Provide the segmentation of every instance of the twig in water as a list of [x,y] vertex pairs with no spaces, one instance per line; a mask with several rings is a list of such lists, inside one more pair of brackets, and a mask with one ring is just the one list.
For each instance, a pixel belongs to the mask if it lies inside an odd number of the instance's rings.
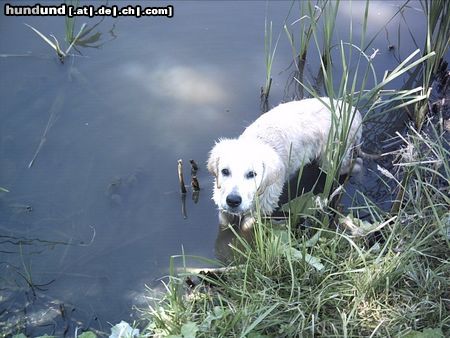
[[193,189],[194,192],[196,192],[200,191],[200,187],[199,182],[196,176],[192,176],[191,179],[191,185]]
[[199,182],[197,178],[198,165],[197,164],[193,159],[190,160],[191,168],[191,185],[194,192],[196,192],[200,191],[200,187]]
[[191,168],[191,174],[192,176],[196,176],[198,169],[199,169],[197,163],[192,159],[190,160]]
[[180,185],[180,189],[182,194],[186,194],[187,191],[185,186],[183,172],[183,164],[181,159],[179,159],[178,162],[178,176]]

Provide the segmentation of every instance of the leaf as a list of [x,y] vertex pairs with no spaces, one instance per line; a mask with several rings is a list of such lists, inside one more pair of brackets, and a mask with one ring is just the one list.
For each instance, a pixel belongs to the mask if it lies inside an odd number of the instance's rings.
[[82,23],[84,24],[82,25],[79,32],[73,40],[67,49],[65,53],[66,54],[68,54],[71,49],[73,46],[75,44],[82,33],[85,27],[86,27],[86,23]]
[[[281,250],[280,254],[290,255],[294,260],[300,261],[304,260],[319,271],[323,269],[324,265],[320,261],[320,259],[315,257],[308,254],[303,255],[303,253],[296,249],[290,246],[289,235],[288,230],[284,229],[274,229],[272,233],[278,237],[281,244]],[[318,241],[320,237],[321,232],[319,231],[310,239],[305,243],[306,247],[313,247]]]
[[12,336],[12,338],[28,338],[22,333]]
[[108,338],[132,338],[138,336],[139,336],[139,330],[137,329],[133,329],[127,322],[123,321],[122,321],[118,324],[114,325],[111,329],[111,334]]
[[264,335],[256,332],[252,332],[247,335],[247,338],[269,338],[272,336]]
[[283,205],[282,204],[281,210],[287,212],[287,211],[291,211],[291,213],[296,215],[301,213],[302,214],[311,214],[311,210],[314,206],[314,196],[313,192],[310,191],[295,198]]
[[219,306],[215,306],[213,309],[214,315],[214,319],[220,319],[224,316],[225,312],[223,308]]
[[78,338],[97,338],[97,335],[94,333],[90,331],[86,331],[76,337]]
[[254,328],[268,316],[278,305],[279,304],[275,303],[263,313],[256,318],[246,329],[242,334],[241,337],[247,336]]
[[195,338],[196,336],[196,334],[199,329],[196,323],[192,322],[188,322],[184,324],[183,324],[181,328],[181,333],[183,337],[184,338]]
[[306,253],[305,255],[300,251],[296,249],[291,247],[290,249],[289,247],[289,252],[292,257],[293,258],[299,261],[303,260],[319,271],[323,270],[324,266],[321,262],[319,258],[312,256],[311,255]]
[[[80,46],[84,46],[87,47],[91,46],[95,43],[99,42],[101,37],[101,33],[98,32],[84,39],[79,38],[76,43],[76,45]],[[98,46],[93,46],[96,47],[101,45],[96,45]]]
[[315,235],[305,242],[305,247],[314,247],[316,245],[320,238],[322,232],[320,231],[318,231]]
[[25,25],[29,27],[31,29],[37,34],[47,43],[58,53],[61,52],[62,54],[62,51],[51,41],[43,34],[35,28],[34,27],[30,25],[25,23]]
[[412,331],[401,337],[404,338],[444,338],[444,333],[443,335],[442,329],[438,328],[434,329],[430,328],[425,328],[422,332],[418,331]]
[[56,51],[59,56],[63,56],[63,57],[65,56],[60,47],[59,43],[57,39],[54,35],[50,34],[50,36],[54,39],[56,48]]
[[281,244],[288,245],[290,242],[289,233],[287,229],[283,228],[274,228],[273,230],[272,228],[272,233],[277,237],[278,237]]
[[208,315],[203,321],[199,327],[199,330],[206,332],[211,328],[212,321],[220,319],[224,316],[226,312],[223,308],[219,306],[215,306],[213,309],[213,313],[209,312],[208,311]]

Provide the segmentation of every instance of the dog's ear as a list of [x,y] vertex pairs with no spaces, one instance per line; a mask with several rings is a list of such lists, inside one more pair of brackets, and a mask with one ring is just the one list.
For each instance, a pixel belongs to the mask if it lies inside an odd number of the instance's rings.
[[227,139],[220,139],[215,145],[210,152],[209,157],[207,161],[207,168],[210,173],[215,177],[216,181],[217,188],[220,189],[219,178],[219,173],[218,173],[221,154],[224,154],[225,148],[228,147],[233,140]]
[[263,168],[263,177],[260,185],[258,189],[258,195],[262,195],[266,189],[277,181],[281,181],[284,185],[285,176],[285,172],[286,168],[282,160],[273,148],[269,147],[264,151],[263,162],[262,164]]
[[218,144],[220,143],[216,143],[214,147],[212,149],[209,154],[209,157],[207,161],[207,168],[210,173],[215,176],[219,175],[218,174],[218,163],[220,156],[218,150]]

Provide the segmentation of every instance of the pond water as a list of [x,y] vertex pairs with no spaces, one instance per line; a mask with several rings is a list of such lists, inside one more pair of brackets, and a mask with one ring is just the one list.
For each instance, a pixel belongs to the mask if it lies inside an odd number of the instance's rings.
[[[266,17],[273,22],[274,41],[281,34],[273,67],[273,81],[269,104],[273,106],[290,98],[289,79],[292,52],[281,27],[291,7],[291,1],[216,1],[159,3],[159,7],[172,3],[175,15],[171,17],[80,17],[76,19],[75,32],[85,22],[92,30],[86,43],[61,63],[53,49],[24,23],[31,25],[48,36],[52,33],[64,47],[65,17],[0,16],[0,186],[10,191],[0,193],[0,325],[7,329],[17,327],[29,335],[44,334],[73,335],[75,326],[109,331],[109,326],[123,320],[131,321],[132,305],[143,305],[146,284],[154,287],[168,272],[169,256],[182,253],[216,258],[217,213],[211,199],[212,181],[204,165],[207,155],[215,140],[222,136],[235,137],[260,114],[260,89],[264,82],[266,71],[264,60],[264,22]],[[408,29],[416,33],[415,38],[421,48],[426,21],[416,2],[403,12],[405,19],[398,16],[383,31],[383,27],[403,2],[381,2],[371,3],[368,37],[382,30],[373,44],[379,49],[376,65],[380,75],[397,64],[396,55],[406,56],[417,48],[408,33]],[[186,197],[186,215],[183,215],[177,173],[177,159],[183,159],[185,177],[188,182],[190,174],[189,160],[194,159],[200,166],[198,177],[202,188],[198,201],[193,201],[190,189]],[[359,31],[364,2],[342,3],[336,29],[344,39],[352,14],[355,26],[355,40],[359,40]],[[379,182],[367,171],[369,178],[355,183],[358,189],[378,194]],[[307,62],[307,73],[317,73],[319,63],[313,58]],[[402,37],[401,50],[389,51],[388,46],[397,43],[397,29]],[[299,17],[297,4],[286,21],[289,25]],[[107,2],[122,8],[125,2]]]

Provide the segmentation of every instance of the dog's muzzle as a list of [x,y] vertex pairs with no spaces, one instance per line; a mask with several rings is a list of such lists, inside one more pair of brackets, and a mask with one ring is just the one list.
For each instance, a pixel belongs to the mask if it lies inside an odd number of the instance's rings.
[[241,205],[242,201],[242,200],[241,196],[237,194],[231,193],[226,198],[226,202],[229,207],[233,209],[235,209],[239,207]]

